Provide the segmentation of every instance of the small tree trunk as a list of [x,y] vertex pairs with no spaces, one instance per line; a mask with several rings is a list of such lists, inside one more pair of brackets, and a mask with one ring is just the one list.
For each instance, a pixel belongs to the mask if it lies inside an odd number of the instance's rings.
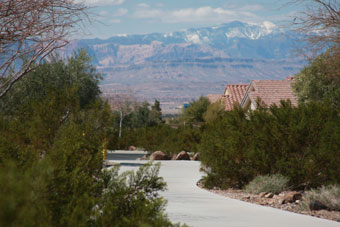
[[122,134],[122,125],[123,117],[123,113],[124,112],[120,111],[120,127],[119,134],[119,138],[121,138]]

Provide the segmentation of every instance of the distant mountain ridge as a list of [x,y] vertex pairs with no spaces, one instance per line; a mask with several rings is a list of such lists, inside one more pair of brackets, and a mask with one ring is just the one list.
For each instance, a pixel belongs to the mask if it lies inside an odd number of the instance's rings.
[[185,102],[200,95],[222,92],[226,82],[247,82],[252,79],[282,79],[299,71],[305,63],[302,59],[297,59],[293,50],[303,46],[303,42],[296,42],[302,39],[302,35],[280,28],[269,21],[258,24],[251,24],[235,21],[214,27],[194,28],[176,32],[132,35],[116,35],[106,40],[96,39],[73,40],[61,53],[68,56],[75,48],[86,48],[93,57],[93,63],[105,77],[102,87],[105,92],[123,92],[127,90],[137,91],[140,98],[150,100],[157,98],[164,102],[174,102],[178,103]]

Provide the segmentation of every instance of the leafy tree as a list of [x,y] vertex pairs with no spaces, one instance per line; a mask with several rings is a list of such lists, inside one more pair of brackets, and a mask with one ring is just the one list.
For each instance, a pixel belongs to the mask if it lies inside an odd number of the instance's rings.
[[[66,62],[56,56],[52,57],[50,62],[45,61],[42,65],[34,71],[29,73],[26,77],[16,83],[11,92],[0,100],[0,112],[8,114],[12,113],[26,105],[28,109],[33,101],[39,102],[46,99],[46,97],[52,93],[57,95],[62,94],[68,99],[73,99],[73,102],[79,103],[81,108],[82,108],[99,98],[100,92],[98,85],[101,77],[90,63],[91,59],[85,50],[81,49],[68,58]],[[68,108],[72,108],[71,104]]]
[[225,106],[222,101],[223,100],[220,100],[216,102],[209,105],[206,112],[204,113],[203,117],[205,122],[211,122],[222,116],[225,111]]
[[298,97],[300,102],[304,102],[317,101],[327,100],[336,106],[340,103],[340,63],[340,52],[332,48],[317,57],[306,67],[299,73],[295,77],[295,82],[293,85],[294,90]]
[[156,99],[153,106],[151,106],[150,119],[151,117],[151,124],[156,125],[163,122],[162,117],[162,111],[160,106],[160,102],[157,100]]
[[187,123],[191,124],[194,123],[200,123],[204,122],[203,114],[204,116],[204,114],[207,110],[210,103],[208,99],[205,97],[201,97],[196,101],[191,102],[189,106],[185,111],[182,117],[186,124]]
[[130,128],[137,128],[146,127],[150,125],[151,121],[150,114],[151,116],[150,105],[148,102],[144,102],[139,105],[135,107],[135,111],[131,113],[131,115],[129,119],[126,120],[130,120]]

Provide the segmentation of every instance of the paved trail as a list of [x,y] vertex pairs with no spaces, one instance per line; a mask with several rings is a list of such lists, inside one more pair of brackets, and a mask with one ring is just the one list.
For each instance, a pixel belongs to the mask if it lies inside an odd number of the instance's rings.
[[[340,223],[288,212],[280,210],[248,203],[232,199],[206,191],[197,187],[196,183],[201,177],[199,170],[200,162],[186,161],[161,161],[160,175],[164,178],[168,185],[168,190],[161,195],[168,200],[167,211],[170,219],[174,222],[178,222],[185,223],[191,226],[198,227],[267,227],[340,227]],[[145,163],[145,161],[118,161],[123,163],[121,170],[126,170],[137,169],[139,164]]]

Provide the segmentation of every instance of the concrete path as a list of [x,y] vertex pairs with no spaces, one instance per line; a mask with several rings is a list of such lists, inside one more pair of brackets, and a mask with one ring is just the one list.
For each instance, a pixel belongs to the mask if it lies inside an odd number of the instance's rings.
[[[162,161],[161,164],[160,174],[168,184],[168,190],[160,194],[169,201],[166,210],[170,219],[174,222],[178,222],[185,223],[191,226],[198,227],[218,227],[222,226],[235,227],[334,227],[340,227],[340,223],[284,211],[277,209],[261,206],[232,199],[206,191],[197,187],[196,183],[201,177],[199,170],[200,162],[188,161]],[[121,171],[136,169],[138,168],[138,164],[142,164],[146,161],[132,161],[118,161],[122,163]]]

